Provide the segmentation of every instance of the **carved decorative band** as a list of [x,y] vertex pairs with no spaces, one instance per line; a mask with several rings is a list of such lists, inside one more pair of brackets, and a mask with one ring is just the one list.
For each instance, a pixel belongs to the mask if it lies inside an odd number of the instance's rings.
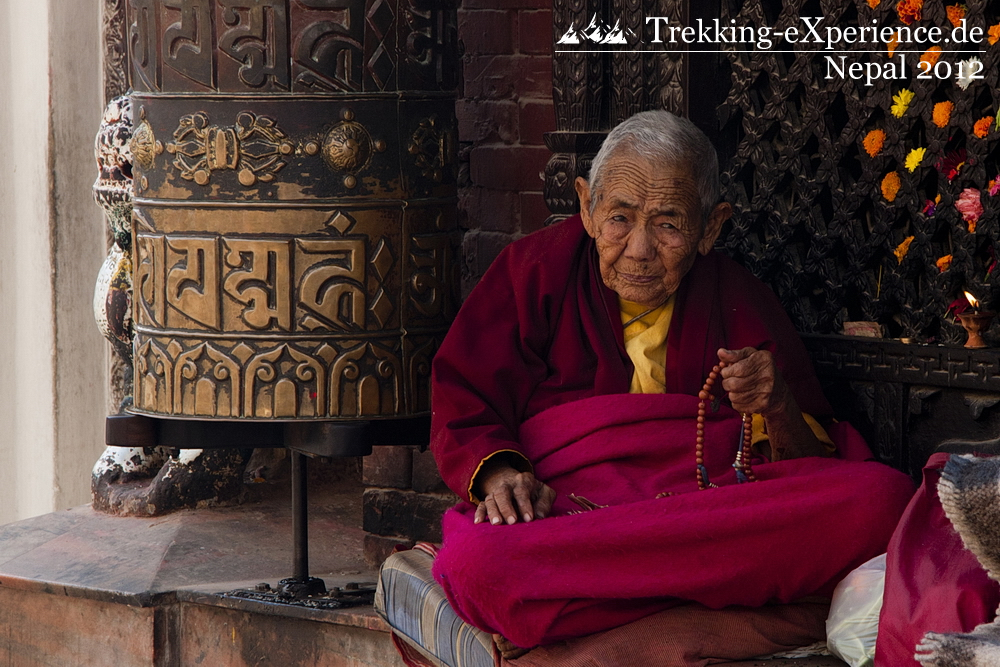
[[802,335],[818,374],[824,376],[871,382],[888,382],[974,389],[984,391],[1000,391],[1000,350],[970,350],[960,347],[906,344],[897,341],[828,335]]
[[156,415],[227,419],[318,419],[413,415],[428,411],[430,360],[440,341],[440,337],[398,337],[358,340],[259,340],[221,339],[204,341],[139,334],[136,338],[134,412]]
[[[141,198],[187,200],[304,200],[320,197],[335,198],[354,195],[395,198],[435,196],[442,186],[454,187],[457,171],[457,126],[453,111],[453,99],[417,99],[400,114],[397,99],[333,100],[310,99],[297,102],[273,99],[251,103],[234,99],[208,106],[203,99],[136,97],[133,103],[136,117],[132,148],[135,158],[135,191]],[[331,111],[339,121],[331,122]],[[171,135],[172,141],[159,140]]]

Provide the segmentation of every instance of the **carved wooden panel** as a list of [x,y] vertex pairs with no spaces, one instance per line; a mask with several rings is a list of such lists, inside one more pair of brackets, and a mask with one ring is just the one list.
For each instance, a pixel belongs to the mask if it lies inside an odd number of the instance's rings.
[[104,56],[103,60],[104,70],[103,80],[104,90],[104,99],[105,105],[116,97],[127,94],[129,87],[129,76],[128,49],[126,37],[126,0],[104,0],[102,12]]
[[[988,192],[1000,172],[1000,137],[994,119],[1000,106],[997,49],[984,41],[965,52],[940,54],[938,72],[922,80],[915,64],[932,43],[910,44],[905,78],[878,78],[871,83],[837,75],[827,78],[826,53],[814,44],[775,47],[773,51],[722,48],[731,68],[732,86],[720,109],[721,139],[730,158],[723,176],[725,196],[736,212],[723,244],[728,252],[773,287],[800,331],[837,332],[845,319],[881,322],[887,334],[920,341],[955,343],[965,339],[961,328],[946,315],[947,306],[967,289],[991,305],[996,305],[994,261],[1000,201]],[[803,0],[723,1],[722,20],[734,19],[740,25],[771,25],[777,32],[800,23],[800,16],[825,15],[829,25],[903,26],[895,2],[857,0],[823,3],[823,12]],[[999,9],[987,3],[968,3],[966,26],[986,30],[1000,21]],[[943,3],[927,1],[915,26],[952,28]],[[958,63],[975,55],[983,61],[982,79],[968,81],[966,89],[957,78]],[[867,45],[847,54],[848,62],[885,64],[890,60],[886,49],[864,54]],[[908,104],[898,104],[903,90],[913,94]],[[979,205],[983,213],[969,213]]]
[[[553,155],[545,169],[544,199],[551,213],[546,225],[572,215],[578,208],[573,183],[578,176],[587,177],[592,160],[608,130],[635,113],[651,109],[664,109],[687,116],[687,95],[688,57],[679,49],[667,49],[643,43],[638,37],[647,32],[645,17],[666,14],[681,22],[689,15],[688,3],[682,0],[553,0],[553,32],[555,44],[553,55],[553,100],[556,112],[557,132],[547,134],[545,140]],[[630,45],[596,45],[585,40],[579,44],[563,44],[558,41],[571,30],[581,32],[596,22],[604,26],[617,26],[630,37]]]
[[936,451],[1000,453],[1000,384],[1000,363],[994,350],[970,350],[955,346],[907,344],[897,341],[829,335],[805,334],[803,338],[828,397],[838,417],[847,420],[861,432],[879,459],[918,478],[925,460]]

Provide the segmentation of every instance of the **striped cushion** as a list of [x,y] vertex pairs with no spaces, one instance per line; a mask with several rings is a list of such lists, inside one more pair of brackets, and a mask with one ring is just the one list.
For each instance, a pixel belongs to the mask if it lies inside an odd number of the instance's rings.
[[398,634],[421,647],[447,667],[494,667],[492,636],[464,622],[456,614],[446,599],[443,589],[435,581],[431,573],[433,555],[419,547],[394,554],[383,563],[378,583],[374,608]]

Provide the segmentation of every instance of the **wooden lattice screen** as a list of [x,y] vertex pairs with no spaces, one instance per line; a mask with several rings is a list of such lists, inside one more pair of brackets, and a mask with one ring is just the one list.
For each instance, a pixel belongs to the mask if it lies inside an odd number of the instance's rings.
[[[878,321],[888,336],[908,338],[916,342],[961,342],[965,334],[945,312],[965,288],[991,306],[998,306],[997,271],[992,271],[1000,227],[1000,194],[990,195],[991,181],[1000,177],[998,49],[986,40],[990,26],[1000,22],[1000,4],[979,1],[964,6],[967,27],[981,27],[984,43],[953,53],[954,45],[942,43],[938,73],[953,72],[949,78],[918,79],[915,63],[933,43],[901,45],[899,51],[908,50],[906,80],[879,79],[871,87],[846,77],[825,78],[828,67],[820,44],[774,46],[773,51],[722,48],[731,69],[731,88],[719,109],[721,156],[730,158],[724,169],[723,188],[736,213],[723,241],[726,251],[771,285],[801,332],[838,333],[844,321]],[[784,0],[722,0],[722,22],[735,18],[739,25],[769,25],[779,32],[792,25],[802,28],[800,17],[825,16],[825,25],[903,25],[895,0]],[[922,19],[912,24],[952,29],[945,1],[908,2],[910,6],[921,5]],[[974,56],[983,60],[982,77],[963,90],[955,76],[958,62]],[[878,53],[849,53],[848,62],[887,62],[890,56],[883,47]],[[901,116],[891,113],[895,98],[905,88],[914,96]],[[912,171],[907,168],[907,156],[921,147],[926,153]],[[879,129],[885,134],[880,152],[874,150]],[[964,216],[956,206],[964,192],[967,212]],[[981,202],[982,212],[973,226],[975,202]],[[894,197],[890,183],[898,175],[899,187]],[[949,118],[944,120],[945,101],[953,105]]]

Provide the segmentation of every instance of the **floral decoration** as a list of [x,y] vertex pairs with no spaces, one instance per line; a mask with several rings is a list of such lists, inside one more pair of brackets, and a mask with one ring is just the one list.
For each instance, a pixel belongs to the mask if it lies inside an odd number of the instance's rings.
[[909,251],[911,245],[915,237],[913,236],[908,236],[896,248],[894,252],[897,262],[901,264],[904,258]]
[[946,6],[946,14],[948,19],[952,24],[956,28],[961,26],[961,22],[965,17],[968,8],[964,5],[957,4],[955,5]]
[[954,180],[959,174],[966,163],[967,155],[967,151],[964,148],[951,151],[941,158],[936,165],[939,171],[947,178],[949,182]]
[[963,313],[971,307],[971,305],[964,295],[949,304],[947,312],[953,315],[957,323],[959,320],[958,316]]
[[1000,41],[1000,23],[992,26],[988,29],[988,40],[990,45],[994,45],[998,41]]
[[990,130],[990,127],[994,121],[993,117],[988,116],[980,119],[974,123],[973,132],[978,138],[985,138],[988,134]]
[[909,25],[916,21],[922,20],[922,12],[923,0],[900,0],[896,7],[897,14],[899,18],[905,25]]
[[927,62],[928,70],[934,67],[941,55],[942,51],[941,46],[935,45],[926,50],[920,59],[921,64]]
[[933,200],[927,199],[923,208],[922,212],[925,216],[930,217],[934,216],[941,198],[940,194]]
[[863,141],[863,145],[865,150],[871,158],[877,156],[882,150],[886,136],[884,131],[880,129],[876,129],[868,132]]
[[953,254],[948,254],[937,259],[935,263],[940,273],[942,273],[947,270],[950,266],[952,262],[953,258]]
[[956,208],[961,214],[963,219],[967,224],[969,233],[975,233],[977,224],[984,211],[981,201],[979,190],[974,188],[964,188],[955,204]]
[[[963,90],[967,90],[974,80],[973,75],[981,71],[982,64],[978,57],[973,56],[963,61],[960,61],[959,72],[956,76],[957,85]],[[976,65],[978,62],[978,68]]]
[[988,194],[991,196],[995,196],[1000,193],[1000,173],[998,176],[992,179],[988,183]]
[[908,171],[912,173],[920,165],[924,158],[926,152],[926,148],[920,147],[911,150],[905,160],[905,166]]
[[932,119],[935,125],[940,128],[944,128],[949,122],[954,105],[951,101],[944,101],[935,104],[933,108]]
[[908,89],[902,89],[892,98],[894,103],[890,110],[893,116],[900,118],[904,115],[915,95],[913,92]]
[[891,203],[895,200],[901,185],[901,181],[897,172],[893,171],[886,174],[881,183],[881,191],[885,199]]
[[869,7],[873,9],[879,6],[881,2],[881,0],[867,0]]
[[896,49],[897,49],[899,44],[899,40],[898,33],[894,33],[891,39],[887,42],[888,54],[889,57],[892,58]]

